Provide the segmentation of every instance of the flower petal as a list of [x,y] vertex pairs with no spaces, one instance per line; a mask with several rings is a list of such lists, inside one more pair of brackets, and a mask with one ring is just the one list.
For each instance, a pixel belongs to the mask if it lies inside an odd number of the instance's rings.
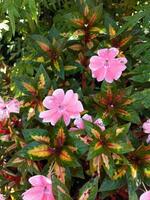
[[28,190],[22,194],[23,200],[43,200],[44,190],[44,188],[42,187],[32,187],[32,188]]
[[63,103],[63,105],[67,105],[66,106],[70,104],[74,103],[74,101],[78,99],[78,95],[74,95],[77,94],[72,91],[74,90],[68,90],[65,95]]
[[66,126],[68,126],[70,122],[70,116],[66,111],[63,115],[64,123],[65,121]]
[[52,184],[52,181],[48,178],[44,176],[40,175],[36,175],[30,178],[29,179],[30,184],[33,186],[42,186],[43,188],[43,186],[48,184]]
[[150,200],[150,191],[148,191],[144,193],[140,196],[140,200]]
[[146,133],[150,134],[150,119],[147,120],[147,121],[143,123],[143,129],[144,133]]
[[121,63],[116,60],[112,60],[114,61],[111,61],[110,66],[107,70],[106,77],[105,75],[105,80],[110,83],[112,83],[113,80],[118,80],[120,77],[122,73],[122,70],[123,72],[126,68],[126,67],[125,65]]
[[97,70],[92,72],[92,77],[97,79],[97,81],[101,81],[105,79],[105,74],[106,76],[107,69],[103,67],[104,68],[101,68]]
[[55,109],[51,109],[51,110],[44,111],[40,113],[39,117],[42,118],[43,118],[43,122],[49,122],[54,126],[58,120],[62,117],[62,114]]
[[48,96],[44,98],[46,99],[43,100],[43,104],[45,108],[50,109],[54,108],[55,106],[56,108],[56,102],[54,102],[54,98],[52,96]]
[[102,67],[103,67],[104,63],[104,60],[100,58],[102,57],[97,56],[92,56],[90,60],[89,68],[92,70],[96,70]]
[[55,99],[57,103],[62,103],[62,102],[64,98],[64,90],[62,89],[56,89],[53,93],[52,95]]
[[118,60],[120,63],[125,64],[128,62],[126,58],[125,57],[122,57],[115,59]]
[[4,119],[8,119],[10,116],[9,112],[5,109],[6,110],[0,109],[0,121],[3,121]]
[[19,113],[20,109],[20,104],[18,100],[14,99],[6,103],[6,106],[9,113]]
[[92,116],[88,114],[84,114],[86,115],[83,115],[82,119],[84,119],[84,120],[92,122],[93,120],[92,121]]
[[3,195],[1,193],[0,196],[0,200],[5,200]]
[[84,129],[84,123],[82,118],[76,118],[74,121],[74,125],[79,129]]
[[117,48],[111,47],[113,48],[107,48],[101,49],[98,51],[98,55],[104,59],[109,59],[107,60],[112,59],[114,58],[118,55],[119,51]]

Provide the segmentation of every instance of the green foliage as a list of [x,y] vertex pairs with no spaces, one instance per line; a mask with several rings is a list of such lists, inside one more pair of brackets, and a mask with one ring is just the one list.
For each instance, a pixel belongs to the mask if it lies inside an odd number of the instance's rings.
[[[21,194],[30,187],[28,180],[31,176],[39,174],[52,177],[53,191],[56,200],[97,200],[101,199],[108,200],[120,199],[125,200],[137,200],[144,189],[143,184],[149,189],[150,185],[150,145],[146,142],[147,136],[142,129],[142,125],[150,116],[149,112],[150,106],[150,67],[149,63],[150,45],[149,23],[150,19],[150,7],[147,0],[70,0],[0,0],[0,88],[0,96],[6,101],[16,97],[20,102],[21,109],[19,114],[11,114],[8,120],[0,121],[0,193],[4,194],[6,199],[17,200],[22,199]],[[71,89],[78,94],[84,108],[82,115],[87,114],[92,115],[92,122],[83,120],[84,128],[79,130],[74,125],[72,120],[68,127],[60,119],[54,127],[48,123],[43,123],[39,117],[39,112],[44,111],[43,100],[46,96],[51,96],[54,90],[62,87],[65,91]],[[124,56],[128,59],[127,67],[120,78],[112,83],[98,82],[92,78],[89,66],[90,58],[101,48],[115,47],[119,49],[119,58]],[[105,127],[103,131],[95,122],[98,118],[102,119]]]

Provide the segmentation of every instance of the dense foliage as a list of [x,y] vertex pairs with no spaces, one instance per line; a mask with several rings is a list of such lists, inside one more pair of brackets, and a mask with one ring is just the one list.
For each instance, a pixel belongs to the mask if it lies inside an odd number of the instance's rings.
[[[17,200],[22,199],[21,194],[31,187],[27,180],[34,175],[43,175],[52,178],[53,193],[56,200],[110,200],[137,200],[146,188],[150,188],[150,147],[147,135],[143,130],[142,126],[145,121],[150,118],[150,68],[149,64],[150,58],[150,36],[149,32],[150,18],[150,7],[147,0],[0,0],[0,95],[5,101],[7,105],[14,101],[8,101],[15,98],[20,102],[20,114],[15,114],[19,111],[13,112],[7,120],[0,116],[0,191],[7,199]],[[94,72],[89,65],[92,61],[91,57],[96,56],[98,50],[114,47],[119,50],[117,59],[127,58],[128,63],[123,62],[127,67],[122,70],[119,77],[112,81],[98,80],[99,74],[94,76]],[[65,108],[74,98],[76,102],[71,104],[75,110],[70,111],[70,118],[66,115],[59,120],[54,119],[47,124],[41,118],[45,115],[39,114],[48,109],[43,102],[46,96],[51,96],[61,88],[66,92]],[[83,118],[78,119],[82,125],[75,120],[78,110]],[[91,115],[89,121],[84,118],[86,114]],[[84,111],[79,104],[79,99],[83,106]],[[77,93],[79,97],[78,103],[76,97]],[[66,91],[70,91],[71,98]],[[62,99],[58,97],[60,104]],[[58,106],[56,101],[54,107]],[[0,103],[4,104],[1,99]]]

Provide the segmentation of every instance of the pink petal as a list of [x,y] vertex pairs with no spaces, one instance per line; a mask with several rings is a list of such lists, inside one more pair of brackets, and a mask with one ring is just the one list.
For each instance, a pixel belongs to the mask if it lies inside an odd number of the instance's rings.
[[62,117],[62,114],[55,109],[51,109],[53,110],[49,110],[41,112],[39,116],[41,118],[43,118],[43,122],[49,122],[54,126],[58,120]]
[[84,129],[84,123],[82,119],[83,118],[76,118],[74,121],[74,125],[79,129]]
[[74,103],[74,101],[78,99],[78,95],[74,95],[76,94],[72,91],[74,90],[68,90],[65,95],[64,100],[62,104],[68,106],[70,104]]
[[43,100],[43,103],[44,107],[48,109],[52,109],[52,108],[56,107],[56,103],[53,97],[52,96],[48,96],[44,98],[46,99]]
[[122,57],[115,59],[118,60],[120,63],[125,64],[128,62],[126,58],[125,57]]
[[44,196],[42,200],[55,200],[54,196],[53,195],[52,190],[50,193],[46,194],[44,194]]
[[148,191],[144,193],[140,196],[140,200],[150,200],[150,191]]
[[7,119],[10,117],[9,112],[5,109],[6,110],[0,109],[0,121],[4,121],[2,120]]
[[105,74],[106,76],[107,69],[103,67],[104,68],[101,68],[97,70],[92,72],[92,77],[97,79],[97,81],[101,81],[105,79]]
[[71,119],[75,118],[80,117],[80,112],[84,111],[83,110],[83,107],[81,102],[79,101],[75,102],[74,104],[70,105],[66,108],[66,113],[67,111],[70,116],[70,118],[73,118]]
[[83,115],[82,119],[84,119],[84,120],[92,122],[93,120],[92,121],[92,116],[90,115],[87,114]]
[[4,196],[1,194],[0,195],[0,200],[5,200]]
[[102,120],[100,118],[96,120],[95,120],[94,124],[95,124],[100,127],[100,128],[103,132],[105,129],[105,127]]
[[43,186],[48,184],[52,184],[52,181],[48,178],[42,175],[36,175],[30,178],[29,179],[30,184],[33,186]]
[[98,50],[98,53],[97,51],[98,56],[99,56],[104,59],[108,58],[109,50],[109,48],[105,48]]
[[14,99],[6,103],[6,106],[9,113],[19,113],[20,109],[20,104],[18,100]]
[[119,54],[119,50],[116,48],[113,47],[109,49],[109,59],[111,59],[115,57]]
[[32,188],[28,190],[22,194],[23,200],[43,200],[44,190],[44,188],[42,187],[32,187]]
[[89,68],[93,71],[94,70],[96,70],[102,67],[103,67],[104,63],[105,60],[98,56],[92,56],[90,60]]
[[81,118],[80,116],[80,118],[76,118],[74,121],[74,125],[79,129],[84,129],[84,121],[83,120],[89,121],[92,122],[92,117],[90,115],[86,114]]
[[[70,114],[70,118],[75,118],[80,116],[80,112],[84,111],[83,110],[83,106],[82,103],[78,100],[78,96],[79,95],[75,94],[71,96],[70,97],[70,102],[69,100],[68,104],[65,105],[66,109],[66,111],[68,114],[69,116]],[[67,100],[65,100],[64,103],[67,103]]]
[[146,141],[149,145],[150,143],[150,135],[149,133],[147,140]]
[[111,60],[110,66],[111,67],[107,68],[107,72],[105,78],[106,81],[110,83],[112,83],[113,80],[118,80],[120,77],[122,73],[122,70],[123,72],[126,68],[126,66],[115,60],[113,60],[112,62]]
[[57,103],[61,104],[64,98],[64,90],[62,89],[56,89],[53,93],[52,95],[55,99]]
[[119,52],[120,51],[116,48],[103,48],[105,49],[101,49],[98,51],[98,55],[104,59],[108,59],[108,60],[113,58],[117,56]]
[[68,126],[70,122],[70,116],[66,111],[63,115],[64,123],[65,121],[66,126]]
[[147,121],[143,123],[143,129],[144,133],[150,133],[150,119],[147,120]]

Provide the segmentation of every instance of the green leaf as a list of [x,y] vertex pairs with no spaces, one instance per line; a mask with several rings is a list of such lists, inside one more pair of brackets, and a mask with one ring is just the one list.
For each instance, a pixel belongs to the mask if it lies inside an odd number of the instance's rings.
[[131,142],[128,140],[124,139],[123,141],[121,140],[117,140],[117,142],[114,138],[114,142],[107,143],[107,147],[111,150],[109,151],[120,154],[124,154],[134,150],[134,148],[132,146]]
[[95,141],[91,143],[90,146],[87,159],[89,160],[99,155],[103,152],[104,152],[104,150],[103,146],[100,141]]
[[92,179],[85,184],[80,190],[79,193],[79,198],[77,199],[81,200],[83,199],[90,200],[94,200],[96,198],[98,191],[98,177],[94,178],[96,179]]
[[118,116],[122,119],[128,121],[129,121],[136,124],[140,123],[140,119],[138,113],[134,110],[131,108],[126,108],[125,110],[123,109],[119,109],[118,112]]
[[100,187],[99,191],[103,192],[108,191],[116,190],[116,189],[120,188],[126,184],[125,180],[126,179],[122,178],[115,180],[110,179],[106,177],[103,181]]
[[19,150],[19,155],[22,157],[28,158],[32,160],[43,160],[49,157],[51,154],[49,145],[45,144],[42,144],[38,142],[33,142],[31,143],[26,146],[20,151]]
[[34,34],[33,36],[32,34],[32,39],[36,41],[40,48],[45,52],[51,51],[50,50],[50,44],[48,43],[50,43],[48,39],[42,36],[43,35]]
[[112,84],[105,82],[107,81],[103,81],[101,85],[101,93],[105,95],[106,95],[110,92],[111,94],[114,90],[115,92],[117,88],[115,82],[111,83]]
[[85,130],[89,136],[91,136],[97,139],[99,139],[101,134],[103,134],[103,131],[100,129],[101,128],[91,122],[85,120],[85,122],[84,120]]
[[18,77],[14,77],[13,80],[14,81],[17,88],[23,93],[28,95],[32,95],[36,94],[36,91],[35,86],[33,80],[27,76],[24,77],[22,76]]
[[79,167],[80,165],[78,161],[77,160],[76,156],[72,153],[70,149],[66,147],[64,147],[61,151],[58,157],[59,158],[58,163],[59,161],[62,165],[68,167],[66,166],[75,167]]
[[69,192],[66,186],[58,179],[54,176],[52,177],[53,191],[53,192],[55,196],[57,199],[58,200],[72,200],[72,199],[69,194]]
[[150,82],[150,66],[149,65],[147,66],[140,66],[135,68],[135,70],[133,70],[133,74],[134,74],[130,79],[136,82],[144,83],[145,82]]
[[50,88],[50,80],[49,76],[44,68],[42,64],[41,63],[40,67],[37,72],[35,76],[35,81],[37,85],[38,90],[44,90],[45,92],[46,93],[47,93],[49,88]]
[[133,179],[130,173],[128,172],[126,177],[127,177],[128,190],[129,200],[138,200],[137,193],[136,195],[137,186],[136,185],[136,181],[134,180]]
[[37,24],[37,13],[36,4],[35,0],[30,0],[28,1],[30,10],[32,14],[33,19]]
[[134,97],[135,103],[139,103],[141,105],[146,108],[150,108],[150,102],[149,104],[150,100],[150,89],[149,88],[145,89],[141,91],[135,92],[132,96],[133,99]]
[[15,26],[16,28],[15,23],[15,17],[18,17],[19,15],[18,11],[15,6],[15,4],[14,4],[10,1],[9,0],[7,5],[6,3],[9,18],[10,20],[12,31],[13,35],[15,35]]
[[76,133],[79,131],[76,131],[69,133],[69,137],[70,136],[68,140],[68,143],[72,144],[73,146],[77,148],[77,152],[76,152],[79,156],[84,154],[86,151],[87,153],[88,147],[87,143],[86,145],[80,138],[83,136],[80,136],[80,133]]
[[114,161],[112,157],[111,153],[110,153],[106,151],[106,153],[103,153],[102,156],[103,166],[105,170],[105,171],[111,178],[114,174],[115,170],[115,166]]
[[35,141],[39,142],[48,143],[49,145],[50,141],[50,138],[47,130],[34,128],[35,129],[25,129],[22,131],[25,139],[27,143],[28,142]]
[[128,16],[123,18],[126,20],[126,21],[122,27],[122,28],[119,29],[117,33],[117,35],[118,35],[125,31],[125,30],[129,30],[127,29],[131,30],[139,21],[140,20],[144,17],[144,12],[139,12],[135,14],[132,16]]
[[123,137],[126,136],[129,131],[129,129],[131,125],[131,123],[130,123],[123,125],[116,128],[115,132],[115,136],[117,137],[117,139],[125,138]]

